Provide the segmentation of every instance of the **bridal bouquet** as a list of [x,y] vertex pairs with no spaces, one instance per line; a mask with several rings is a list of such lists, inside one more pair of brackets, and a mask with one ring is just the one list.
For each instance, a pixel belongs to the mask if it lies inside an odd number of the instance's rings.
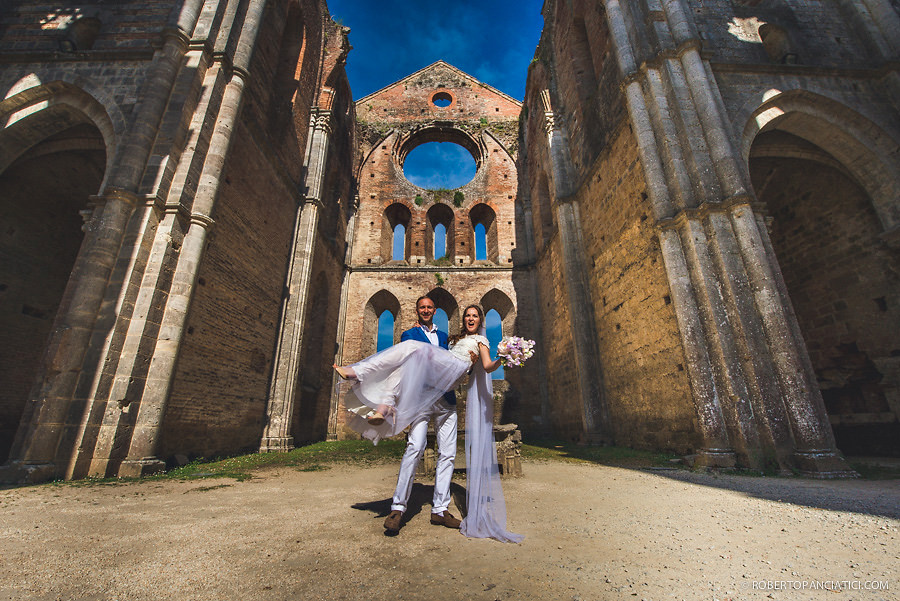
[[497,350],[503,366],[514,367],[522,366],[526,360],[534,354],[533,348],[536,342],[532,340],[527,340],[517,336],[511,336],[502,339],[498,344]]

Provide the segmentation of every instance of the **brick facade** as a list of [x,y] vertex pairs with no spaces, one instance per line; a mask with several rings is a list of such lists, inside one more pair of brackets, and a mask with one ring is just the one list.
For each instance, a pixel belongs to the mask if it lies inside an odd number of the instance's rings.
[[[16,0],[0,13],[0,383],[0,479],[17,481],[152,473],[179,455],[209,456],[253,450],[281,452],[310,441],[347,436],[331,362],[351,362],[375,351],[377,315],[388,309],[395,317],[395,338],[414,322],[414,300],[429,291],[456,331],[462,307],[475,302],[502,315],[504,331],[537,339],[537,354],[526,370],[508,370],[499,420],[516,422],[525,434],[688,453],[702,466],[770,468],[825,477],[852,475],[839,452],[900,455],[900,289],[896,269],[900,244],[900,15],[895,0],[761,2],[748,0],[546,1],[545,24],[521,103],[441,61],[361,99],[353,100],[343,67],[350,48],[347,29],[330,20],[324,0],[82,2],[55,9],[31,0]],[[410,150],[434,140],[460,144],[477,163],[474,179],[456,190],[426,190],[407,181],[402,168]],[[447,230],[447,257],[432,256],[437,225]],[[487,260],[475,258],[475,226],[486,229]],[[392,249],[396,225],[404,225],[404,257],[394,260]]]

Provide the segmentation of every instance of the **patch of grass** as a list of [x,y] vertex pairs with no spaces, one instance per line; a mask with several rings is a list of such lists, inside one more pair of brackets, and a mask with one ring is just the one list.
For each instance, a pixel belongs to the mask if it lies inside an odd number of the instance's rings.
[[110,485],[133,482],[161,480],[176,480],[183,481],[212,478],[231,478],[241,482],[250,479],[256,471],[282,467],[294,467],[301,471],[320,471],[329,469],[329,465],[343,463],[355,465],[368,465],[399,461],[406,447],[406,440],[383,440],[376,446],[365,439],[321,442],[298,448],[286,453],[256,453],[212,460],[199,459],[184,466],[143,478],[93,478],[70,481],[53,481],[51,485],[79,486]]
[[662,453],[638,450],[622,447],[585,445],[555,440],[530,440],[528,444],[523,444],[521,452],[523,458],[534,460],[558,460],[574,462],[588,462],[612,466],[638,468],[645,467],[674,467],[670,460],[678,456]]
[[858,462],[850,460],[849,463],[850,467],[860,474],[861,478],[868,480],[879,480],[900,479],[900,466],[884,465],[867,462]]
[[297,468],[297,471],[304,472],[310,472],[325,471],[331,468],[325,465],[317,464],[313,465],[307,466]]
[[229,484],[220,484],[218,485],[208,486],[204,486],[191,489],[184,492],[184,494],[195,492],[204,492],[222,488],[233,486]]

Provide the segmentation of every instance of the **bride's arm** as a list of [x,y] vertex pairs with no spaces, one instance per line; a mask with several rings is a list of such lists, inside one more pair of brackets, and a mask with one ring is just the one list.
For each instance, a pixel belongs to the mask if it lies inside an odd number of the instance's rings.
[[500,366],[501,362],[499,357],[495,360],[491,360],[489,350],[483,343],[479,343],[478,347],[482,365],[484,368],[485,372],[490,373],[496,370]]

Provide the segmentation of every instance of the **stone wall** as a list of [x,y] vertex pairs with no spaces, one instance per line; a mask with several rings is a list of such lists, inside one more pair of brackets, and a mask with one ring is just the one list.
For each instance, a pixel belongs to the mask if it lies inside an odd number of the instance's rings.
[[[344,304],[346,318],[341,335],[341,362],[354,362],[376,351],[376,318],[388,309],[395,317],[395,341],[399,341],[400,332],[415,325],[414,301],[427,292],[448,315],[450,333],[459,332],[461,312],[467,304],[480,303],[486,312],[494,308],[501,316],[504,336],[514,334],[534,338],[534,312],[517,310],[534,296],[529,274],[517,268],[526,243],[522,237],[515,204],[518,182],[516,166],[518,102],[441,61],[356,102],[360,145],[359,196]],[[414,185],[403,175],[403,163],[408,153],[420,144],[437,141],[453,142],[471,153],[478,169],[470,182],[454,190],[428,190]],[[540,396],[534,394],[536,374],[508,372],[511,402],[504,409],[504,419],[517,421],[527,427],[540,426]],[[392,251],[393,230],[399,222],[405,227],[405,257],[394,261]],[[475,260],[475,225],[485,225],[487,259]],[[434,230],[440,223],[446,227],[446,257],[434,257]],[[336,413],[335,435],[348,436],[340,430],[344,415]]]
[[261,435],[283,288],[292,233],[295,204],[292,193],[280,180],[273,165],[267,164],[246,127],[238,128],[234,150],[226,166],[224,186],[214,214],[216,225],[199,272],[198,283],[187,322],[187,332],[163,426],[163,456],[168,457],[177,453],[209,457],[239,450],[250,450],[257,446]]

